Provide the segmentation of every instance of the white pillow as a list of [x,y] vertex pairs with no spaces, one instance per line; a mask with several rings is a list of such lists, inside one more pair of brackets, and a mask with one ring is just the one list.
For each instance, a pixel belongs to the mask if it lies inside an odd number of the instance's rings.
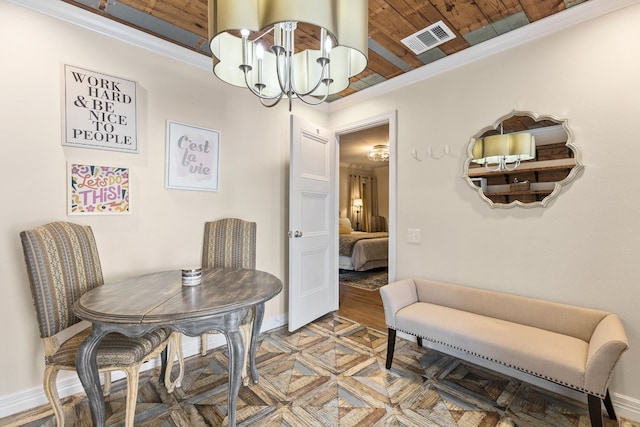
[[349,234],[353,232],[353,229],[350,222],[349,218],[339,218],[339,234]]

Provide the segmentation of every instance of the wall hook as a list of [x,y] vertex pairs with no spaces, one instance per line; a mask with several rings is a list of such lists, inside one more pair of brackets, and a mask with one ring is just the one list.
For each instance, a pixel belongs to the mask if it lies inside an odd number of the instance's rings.
[[[433,154],[433,150],[431,146],[427,147],[426,152],[426,156],[427,156],[435,160],[439,160],[446,156],[452,156],[450,150],[450,146],[447,144],[443,146],[443,154],[438,156],[438,155]],[[411,149],[411,154],[414,159],[421,162],[424,158],[419,158],[418,151],[415,147]]]

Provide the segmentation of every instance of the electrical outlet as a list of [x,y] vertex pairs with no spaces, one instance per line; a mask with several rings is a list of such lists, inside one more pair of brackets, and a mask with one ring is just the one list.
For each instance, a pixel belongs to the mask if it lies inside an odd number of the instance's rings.
[[409,243],[416,244],[420,244],[421,242],[421,230],[419,229],[408,229],[407,238],[407,242]]

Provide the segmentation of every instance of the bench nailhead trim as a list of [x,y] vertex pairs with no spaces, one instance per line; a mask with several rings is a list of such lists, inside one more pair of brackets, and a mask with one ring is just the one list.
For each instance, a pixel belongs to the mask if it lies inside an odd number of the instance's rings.
[[483,359],[488,360],[513,369],[553,382],[560,385],[604,399],[605,395],[589,391],[581,387],[576,386],[536,372],[506,363],[484,355],[437,340],[425,336],[419,335],[399,329],[394,328],[387,325],[388,328],[411,335],[416,336],[434,343],[467,353]]

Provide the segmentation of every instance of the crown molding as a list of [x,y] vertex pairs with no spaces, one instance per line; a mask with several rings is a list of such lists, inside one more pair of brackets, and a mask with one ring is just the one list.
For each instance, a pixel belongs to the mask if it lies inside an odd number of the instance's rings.
[[58,0],[5,0],[9,3],[24,7],[97,33],[101,34],[182,62],[204,70],[212,72],[213,64],[211,58],[206,56],[123,24],[83,9]]

